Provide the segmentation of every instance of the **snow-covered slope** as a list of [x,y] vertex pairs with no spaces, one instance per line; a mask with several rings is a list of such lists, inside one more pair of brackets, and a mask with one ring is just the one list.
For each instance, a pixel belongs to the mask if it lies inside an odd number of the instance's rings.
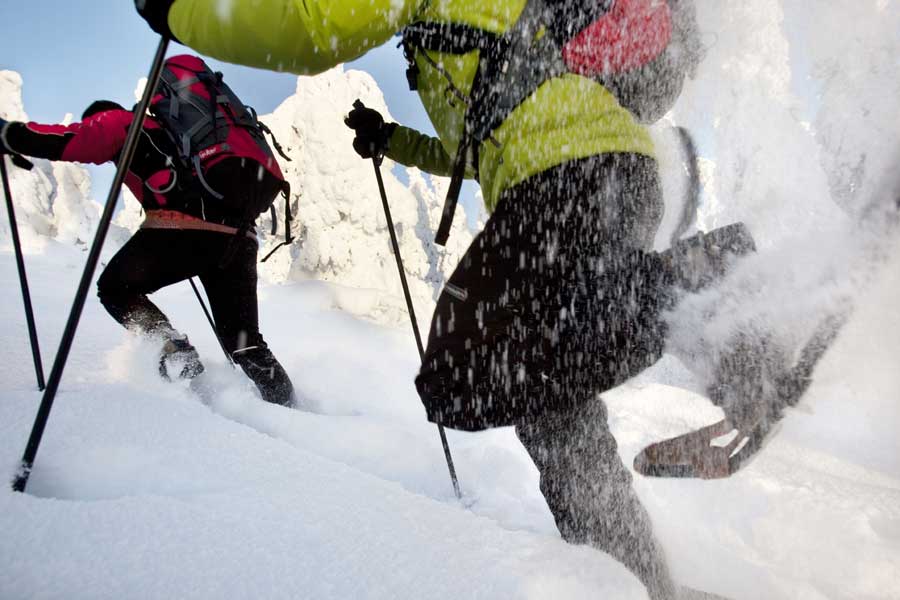
[[[158,293],[160,303],[193,336],[222,391],[207,407],[181,386],[163,384],[155,374],[155,348],[122,332],[95,302],[89,302],[26,496],[1,490],[0,597],[279,598],[642,598],[643,589],[623,568],[596,551],[562,544],[538,490],[537,473],[509,428],[471,435],[450,432],[450,442],[466,500],[461,506],[454,501],[435,428],[426,422],[410,381],[416,367],[415,348],[405,327],[384,328],[336,309],[331,285],[312,282],[262,287],[263,327],[311,411],[292,411],[262,404],[242,377],[229,371],[187,287]],[[636,486],[654,519],[679,581],[737,598],[897,598],[900,591],[900,453],[896,433],[900,380],[894,358],[900,350],[900,315],[895,300],[900,291],[900,248],[894,247],[890,264],[817,372],[816,382],[799,409],[790,411],[778,435],[752,464],[731,479],[712,482],[636,479]],[[608,395],[612,425],[627,464],[644,444],[716,420],[718,411],[697,395],[661,383],[682,372],[670,357],[645,377]],[[11,474],[24,447],[40,394],[36,393],[11,256],[0,262],[0,318],[5,325],[3,340],[0,464]],[[50,355],[69,306],[62,290],[74,289],[84,254],[56,244],[28,259],[43,348]]]
[[[380,92],[367,75],[339,70],[298,81],[297,93],[265,119],[294,158],[286,170],[293,186],[299,242],[262,267],[261,328],[298,388],[305,410],[294,411],[263,404],[246,380],[227,366],[188,285],[165,289],[153,297],[198,346],[216,391],[204,404],[180,384],[165,384],[156,375],[157,348],[124,332],[90,297],[27,491],[23,496],[0,487],[0,598],[519,598],[527,600],[647,597],[630,572],[600,552],[562,543],[539,490],[537,472],[510,428],[472,434],[447,432],[465,500],[454,499],[436,429],[426,421],[411,382],[417,366],[371,165],[353,155],[341,116],[357,97],[388,115]],[[893,2],[836,0],[816,11],[797,1],[702,0],[697,3],[708,55],[669,120],[692,128],[703,155],[704,197],[696,227],[705,228],[744,219],[760,242],[760,253],[738,264],[721,286],[682,304],[673,314],[673,350],[687,355],[720,350],[735,331],[770,331],[786,348],[796,347],[824,313],[853,305],[848,322],[816,370],[813,384],[755,460],[726,481],[634,479],[680,582],[738,599],[900,599],[900,303],[900,246],[895,233],[857,219],[864,206],[882,206],[896,198],[896,102],[899,14]],[[99,209],[87,199],[86,175],[79,167],[39,162],[34,173],[11,170],[44,357],[48,371],[78,278]],[[641,376],[606,395],[613,430],[626,465],[645,444],[718,420],[722,413],[691,389],[702,389],[708,375],[702,362],[690,370],[671,354]],[[5,229],[0,232],[0,466],[10,477],[20,460],[38,403],[15,269]],[[443,186],[410,169],[404,186],[386,162],[383,170],[423,326],[431,315],[428,306],[468,238],[461,214],[446,258],[428,245]],[[0,71],[0,117],[23,118],[18,75]],[[140,220],[134,205],[123,208],[104,259]],[[670,153],[662,161],[674,190],[678,163]],[[853,36],[849,21],[868,34]]]
[[[385,328],[335,309],[335,290],[328,283],[308,282],[262,286],[262,326],[311,411],[293,411],[263,404],[241,376],[229,371],[187,287],[159,292],[159,302],[193,337],[218,383],[220,394],[206,407],[181,386],[162,383],[155,374],[155,348],[124,333],[95,302],[89,302],[26,495],[0,490],[0,597],[85,598],[251,598],[643,598],[644,591],[625,569],[598,552],[561,543],[539,491],[536,471],[509,428],[472,435],[448,432],[465,499],[461,506],[454,499],[435,428],[427,423],[410,381],[416,367],[416,350],[405,327]],[[731,479],[711,482],[635,479],[680,581],[736,598],[900,598],[900,450],[896,434],[900,380],[894,358],[900,350],[900,247],[894,247],[891,262],[817,372],[816,382],[799,409],[790,410],[778,435],[746,469]],[[644,444],[717,419],[719,412],[697,395],[660,383],[684,373],[670,357],[649,374],[609,395],[611,422],[626,464]],[[38,401],[11,256],[0,262],[0,318],[4,324],[0,424],[0,464],[11,475],[23,450]],[[84,254],[56,244],[28,259],[43,348],[49,356],[64,322],[69,300],[59,291],[74,289]]]
[[[536,475],[508,431],[452,438],[458,467],[466,472],[467,502],[485,505],[475,512],[455,503],[435,428],[426,422],[409,380],[416,366],[415,349],[405,328],[384,328],[334,309],[334,290],[327,284],[308,282],[289,286],[264,286],[262,326],[312,412],[289,410],[262,404],[243,378],[224,365],[189,289],[172,288],[157,295],[162,306],[191,331],[221,391],[209,408],[181,386],[164,384],[155,374],[156,348],[124,333],[95,302],[88,304],[28,495],[0,491],[4,527],[0,597],[251,597],[290,598],[547,597],[554,589],[586,598],[600,590],[624,598],[643,598],[642,588],[623,567],[596,552],[563,544],[555,534],[536,488]],[[19,324],[14,265],[3,260],[0,269],[4,303],[0,318],[12,328],[0,374],[3,381],[1,462],[8,474],[14,468],[40,395],[35,391]],[[65,319],[66,300],[56,290],[74,287],[83,254],[63,246],[55,246],[28,261],[44,348],[50,348]],[[508,489],[493,493],[498,466],[503,468]],[[525,490],[532,501],[507,503]]]

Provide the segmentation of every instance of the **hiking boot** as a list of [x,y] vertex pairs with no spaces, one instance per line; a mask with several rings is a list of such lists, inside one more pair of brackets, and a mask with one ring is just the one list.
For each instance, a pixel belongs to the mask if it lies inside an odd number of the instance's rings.
[[672,248],[662,253],[663,264],[670,270],[670,275],[675,285],[691,292],[696,292],[724,277],[731,259],[748,254],[756,250],[753,238],[746,226],[742,223],[734,223],[706,233],[701,233],[675,243]]
[[170,371],[178,372],[178,379],[192,379],[203,372],[204,368],[195,349],[189,342],[187,337],[170,339],[164,344],[160,354],[159,370],[162,377],[167,380],[171,380]]
[[257,386],[263,399],[268,402],[291,408],[296,407],[296,399],[291,381],[286,372],[265,344],[258,346],[247,347],[236,351],[232,354],[234,362],[243,369],[246,374]]

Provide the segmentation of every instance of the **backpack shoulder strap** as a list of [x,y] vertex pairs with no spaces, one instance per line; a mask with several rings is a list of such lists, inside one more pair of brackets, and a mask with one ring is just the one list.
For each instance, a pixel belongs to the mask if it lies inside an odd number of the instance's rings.
[[[544,10],[544,0],[528,0],[519,17],[512,27],[491,45],[483,49],[474,77],[461,135],[453,165],[450,183],[435,238],[435,244],[446,245],[468,160],[473,156],[482,142],[489,138],[496,126],[503,122],[510,112],[548,77],[534,60],[526,54],[536,44],[537,34],[543,22]],[[530,76],[526,82],[515,77]],[[535,73],[540,80],[535,82]]]
[[500,37],[499,35],[470,25],[454,23],[440,23],[420,21],[406,26],[402,32],[403,42],[430,51],[453,54],[463,54],[476,50],[485,50],[493,46]]
[[495,46],[500,38],[497,34],[465,24],[428,22],[420,21],[403,28],[401,45],[408,64],[406,74],[410,91],[418,90],[418,67],[415,60],[417,50],[424,59],[447,79],[451,89],[456,96],[467,103],[467,98],[458,89],[447,72],[425,52],[430,51],[458,55],[466,54],[475,50],[488,51]]
[[[284,197],[285,201],[285,241],[280,243],[273,248],[260,262],[265,262],[279,249],[284,246],[292,243],[294,239],[291,233],[291,228],[292,216],[290,206],[291,186],[287,181],[283,181],[281,193]],[[273,237],[277,231],[277,218],[274,206],[274,203],[271,208],[272,228]]]
[[[516,21],[505,33],[489,43],[485,43],[485,36],[457,30],[457,40],[451,33],[455,30],[443,28],[422,36],[427,43],[445,47],[475,45],[470,48],[482,51],[464,120],[464,128],[454,161],[450,184],[435,242],[444,246],[448,237],[465,170],[466,160],[516,108],[547,80],[568,72],[562,57],[562,46],[588,24],[603,14],[612,6],[613,0],[528,0]],[[438,37],[437,33],[447,36],[448,40],[432,42],[430,37]]]

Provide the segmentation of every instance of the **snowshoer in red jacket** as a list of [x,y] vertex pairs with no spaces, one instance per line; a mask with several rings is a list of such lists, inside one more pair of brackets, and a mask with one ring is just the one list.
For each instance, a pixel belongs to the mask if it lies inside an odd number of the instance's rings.
[[[196,275],[207,292],[218,335],[226,351],[256,385],[265,401],[293,407],[295,399],[292,383],[259,332],[258,321],[256,257],[258,246],[254,229],[227,208],[228,202],[214,201],[199,180],[172,166],[173,142],[158,120],[146,115],[135,155],[124,182],[144,208],[146,217],[140,228],[110,261],[98,280],[98,297],[111,316],[127,328],[162,340],[159,369],[164,378],[193,378],[205,370],[195,349],[147,295]],[[85,110],[79,123],[60,125],[0,121],[0,153],[12,153],[58,161],[93,163],[116,162],[135,114],[112,101],[95,101]],[[284,181],[252,160],[225,154],[203,174],[208,186],[236,197],[234,204],[252,202],[254,198],[273,199],[282,189]]]

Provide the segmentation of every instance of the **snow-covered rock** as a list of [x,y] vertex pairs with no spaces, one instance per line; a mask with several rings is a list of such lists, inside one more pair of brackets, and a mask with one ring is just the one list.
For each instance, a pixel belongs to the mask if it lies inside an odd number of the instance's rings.
[[[270,115],[260,117],[270,127],[292,161],[281,163],[290,186],[296,243],[277,252],[260,270],[268,281],[326,280],[360,290],[341,304],[346,310],[396,321],[406,319],[402,292],[372,161],[361,159],[352,149],[353,132],[342,121],[356,99],[381,112],[386,120],[393,120],[373,77],[361,71],[346,71],[340,66],[318,76],[298,78],[296,93],[285,101]],[[405,185],[394,175],[394,163],[385,159],[381,170],[404,265],[419,315],[427,317],[444,282],[473,237],[464,207],[458,209],[448,247],[444,250],[432,243],[446,189],[446,180],[432,179],[414,168],[404,168],[410,185]],[[283,240],[283,201],[276,201],[279,218],[279,234],[271,237],[269,216],[261,217],[262,254]]]

